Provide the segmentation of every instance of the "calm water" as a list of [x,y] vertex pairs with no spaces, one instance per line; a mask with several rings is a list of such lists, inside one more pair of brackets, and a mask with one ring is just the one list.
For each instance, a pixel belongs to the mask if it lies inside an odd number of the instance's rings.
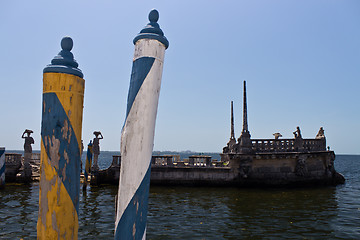
[[[344,175],[347,180],[346,184],[336,187],[301,189],[248,189],[226,188],[196,188],[174,187],[151,187],[150,191],[147,239],[360,239],[360,156],[341,155],[336,157],[336,169]],[[38,183],[27,186],[13,184],[8,184],[4,190],[0,190],[0,239],[36,239],[36,228],[38,205]],[[81,191],[80,197],[79,228],[79,239],[112,239],[115,219],[114,208],[114,199],[118,187],[107,185],[99,187],[88,187],[86,194]],[[115,152],[102,152],[99,165],[104,168],[110,166],[111,156]]]

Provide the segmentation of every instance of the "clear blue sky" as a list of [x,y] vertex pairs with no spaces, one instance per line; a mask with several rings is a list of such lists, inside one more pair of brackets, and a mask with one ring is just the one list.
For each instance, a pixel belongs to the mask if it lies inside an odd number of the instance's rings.
[[360,154],[360,107],[360,1],[305,0],[301,1],[278,0],[230,1],[194,0],[170,1],[103,1],[88,0],[66,1],[13,1],[0,2],[1,55],[0,66],[1,90],[0,145],[10,149],[24,149],[21,135],[26,128],[33,129],[35,142],[34,149],[40,149],[41,108],[42,98],[42,70],[60,50],[60,42],[63,36],[71,36],[74,42],[73,53],[85,78],[85,91],[83,125],[83,141],[88,144],[94,130],[100,130],[105,138],[101,142],[101,150],[119,150],[121,128],[125,119],[126,104],[134,47],[132,40],[148,22],[147,15],[152,8],[156,8],[160,14],[159,23],[170,43],[165,55],[162,87],[159,101],[154,150],[190,150],[204,152],[220,152],[230,137],[230,100],[234,101],[236,138],[240,135],[242,124],[242,81],[247,80],[249,129],[253,138],[273,138],[272,133],[279,132],[286,138],[291,138],[296,126],[300,126],[304,138],[314,138],[320,126],[324,127],[328,145],[337,153]]

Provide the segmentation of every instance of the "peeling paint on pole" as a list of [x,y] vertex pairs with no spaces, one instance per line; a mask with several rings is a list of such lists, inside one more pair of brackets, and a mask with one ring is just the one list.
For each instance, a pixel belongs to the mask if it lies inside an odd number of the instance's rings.
[[150,23],[134,38],[135,49],[128,97],[126,118],[121,135],[121,165],[119,181],[119,188],[117,200],[117,205],[115,239],[145,239],[149,189],[150,181],[150,165],[154,139],[155,125],[161,82],[163,65],[165,50],[169,44],[157,22],[159,16],[158,11],[152,10],[149,15]]
[[5,185],[5,149],[4,147],[0,147],[0,188],[3,188]]
[[39,204],[39,211],[37,227],[37,235],[38,239],[77,239],[78,235],[78,216],[79,204],[80,170],[81,136],[84,92],[85,81],[82,73],[73,57],[71,51],[73,44],[71,37],[64,37],[61,42],[62,50],[44,70],[43,79],[43,92],[41,138],[41,164],[40,181]]

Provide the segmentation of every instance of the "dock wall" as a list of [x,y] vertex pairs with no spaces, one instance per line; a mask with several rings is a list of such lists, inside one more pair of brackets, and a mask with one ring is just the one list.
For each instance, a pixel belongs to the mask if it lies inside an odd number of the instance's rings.
[[[303,152],[285,153],[272,153],[242,154],[221,154],[221,161],[212,161],[209,156],[191,156],[187,159],[181,160],[179,155],[157,156],[153,156],[152,158],[150,182],[154,185],[160,185],[201,186],[234,186],[247,187],[284,186],[289,185],[293,186],[318,185],[335,185],[340,183],[344,183],[344,178],[334,170],[335,153],[330,151],[305,153]],[[103,184],[118,184],[121,164],[121,156],[113,156],[113,161],[109,168],[92,173],[91,183],[96,185]],[[16,180],[16,176],[21,166],[21,154],[6,154],[6,165],[7,163],[6,176],[10,183]],[[39,161],[38,156],[33,154],[32,166],[34,175],[38,177],[38,170],[34,161]]]
[[261,153],[249,155],[241,154],[221,154],[222,160],[230,162],[230,168],[233,169],[235,175],[237,176],[235,180],[239,186],[256,185],[264,186],[271,185],[304,185],[308,184],[327,185],[335,183],[338,176],[334,168],[335,153],[331,151],[325,151],[321,152],[316,152],[306,153],[302,152],[284,153]]
[[177,167],[157,166],[153,166],[151,170],[151,184],[160,185],[190,185],[194,186],[203,185],[210,185],[214,186],[223,185],[231,185],[236,177],[233,171],[228,167]]

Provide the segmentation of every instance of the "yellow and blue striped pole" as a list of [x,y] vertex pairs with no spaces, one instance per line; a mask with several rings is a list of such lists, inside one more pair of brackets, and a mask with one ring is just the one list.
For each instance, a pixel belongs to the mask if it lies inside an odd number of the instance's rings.
[[5,149],[4,147],[0,147],[0,189],[4,187],[5,185]]
[[152,10],[149,15],[150,22],[134,39],[135,49],[127,105],[127,110],[125,122],[121,135],[121,166],[119,180],[119,188],[117,200],[117,205],[115,239],[145,239],[146,235],[146,228],[150,179],[150,165],[153,147],[156,117],[160,90],[165,50],[168,47],[169,43],[159,26],[158,21],[159,14],[157,10]]
[[62,49],[59,53],[43,71],[43,92],[42,113],[41,136],[41,166],[40,175],[39,208],[37,227],[37,239],[78,239],[78,222],[80,179],[80,163],[82,120],[83,110],[84,88],[85,82],[81,71],[71,52],[74,43],[70,37],[64,37],[61,42]]

